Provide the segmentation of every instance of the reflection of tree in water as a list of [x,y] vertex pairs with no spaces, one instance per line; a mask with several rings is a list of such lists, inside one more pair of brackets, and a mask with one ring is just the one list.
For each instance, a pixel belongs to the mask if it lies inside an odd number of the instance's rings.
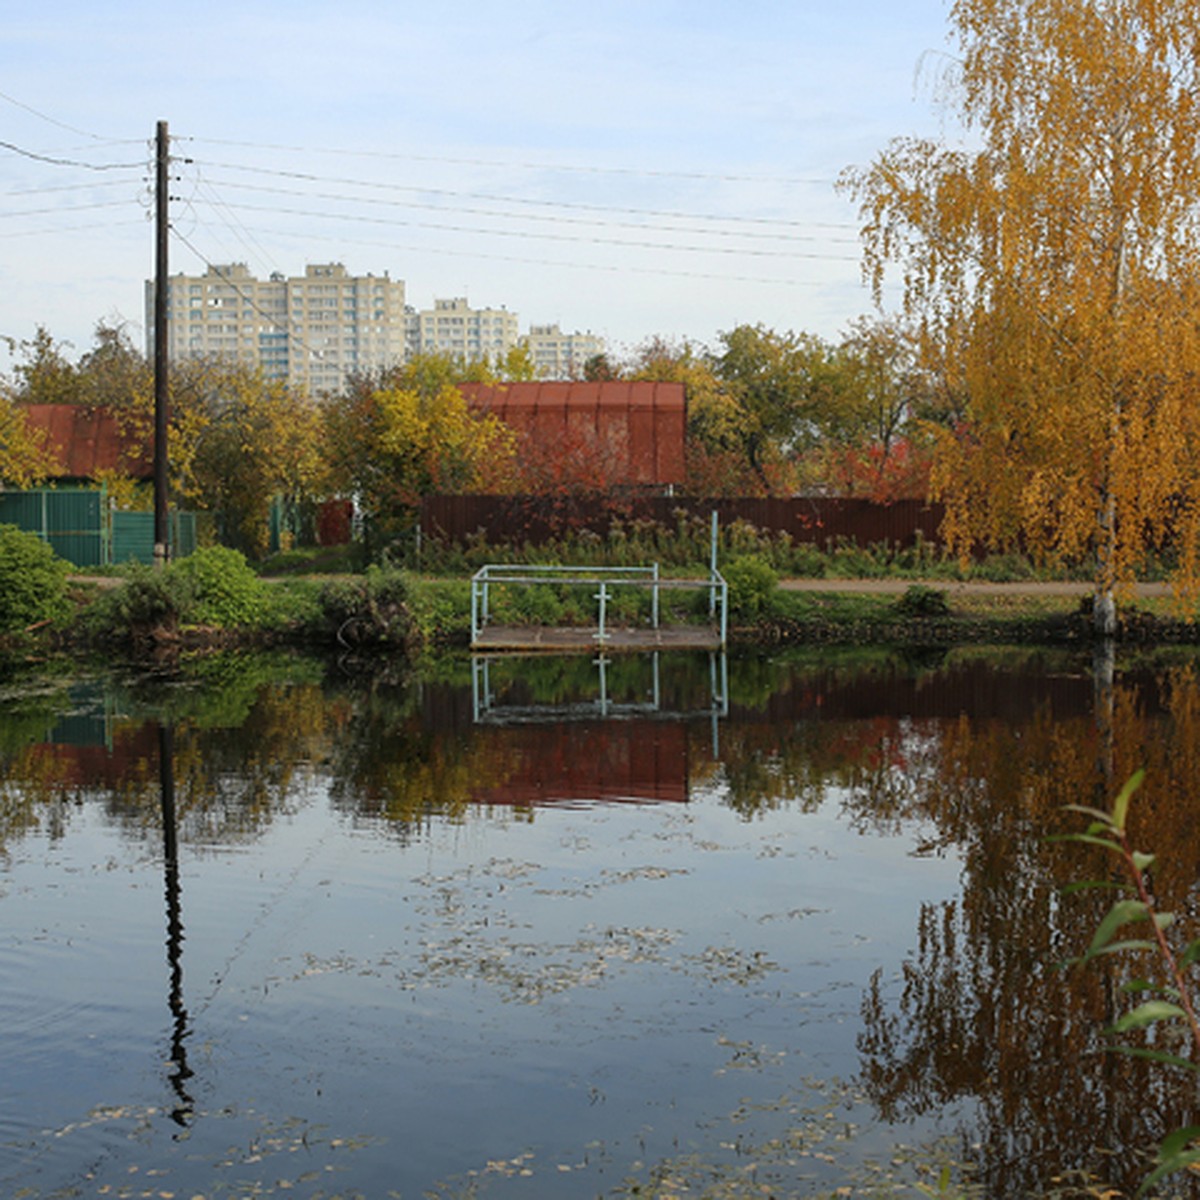
[[[1046,843],[1046,834],[1080,825],[1078,816],[1062,812],[1065,803],[1093,803],[1104,767],[1091,718],[1056,719],[1047,706],[1019,725],[959,721],[942,731],[935,772],[912,799],[907,816],[932,822],[940,839],[963,856],[962,900],[921,908],[916,946],[898,982],[875,975],[863,1004],[863,1081],[886,1121],[937,1111],[959,1100],[975,1100],[979,1111],[963,1135],[965,1145],[983,1143],[976,1156],[988,1196],[1038,1194],[1064,1169],[1086,1170],[1128,1189],[1146,1171],[1143,1151],[1175,1126],[1193,1120],[1193,1081],[1133,1059],[1101,1052],[1101,1031],[1126,1005],[1118,986],[1140,971],[1119,957],[1083,971],[1060,972],[1055,965],[1085,948],[1112,895],[1098,890],[1063,898],[1061,888],[1078,879],[1110,876],[1113,864],[1074,843]],[[1155,885],[1164,908],[1194,912],[1200,832],[1192,800],[1200,790],[1200,689],[1191,673],[1177,673],[1162,682],[1162,710],[1153,714],[1155,686],[1116,685],[1112,714],[1116,778],[1123,779],[1144,763],[1149,779],[1136,816],[1135,841],[1161,853]],[[876,800],[866,788],[849,797],[871,821]]]
[[[207,694],[205,703],[176,703],[175,767],[179,840],[191,844],[223,844],[256,836],[265,826],[294,808],[314,764],[327,760],[343,711],[327,703],[319,687],[308,683],[266,685],[259,680],[248,702],[243,694],[237,705],[240,724],[225,726],[222,705],[224,695]],[[65,828],[75,807],[88,800],[99,801],[109,821],[136,837],[158,839],[161,824],[156,723],[135,718],[113,721],[107,745],[57,744],[45,741],[46,726],[32,733],[24,745],[8,746],[0,761],[0,849],[33,830],[46,829],[51,836]]]
[[[358,819],[381,820],[405,837],[433,817],[461,819],[472,805],[493,794],[503,793],[506,785],[529,774],[529,764],[520,729],[475,727],[471,721],[469,691],[429,688],[423,692],[375,690],[359,697],[352,716],[336,742],[330,791],[334,806]],[[531,803],[511,802],[505,812],[520,817],[532,813]],[[572,729],[564,725],[560,737],[569,738]]]

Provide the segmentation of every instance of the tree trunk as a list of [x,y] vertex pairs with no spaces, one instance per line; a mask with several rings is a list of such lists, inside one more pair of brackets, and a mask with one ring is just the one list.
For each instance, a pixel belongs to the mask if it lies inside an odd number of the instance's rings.
[[1116,605],[1114,592],[1111,585],[1106,587],[1098,583],[1093,598],[1093,632],[1099,638],[1112,639],[1116,632]]

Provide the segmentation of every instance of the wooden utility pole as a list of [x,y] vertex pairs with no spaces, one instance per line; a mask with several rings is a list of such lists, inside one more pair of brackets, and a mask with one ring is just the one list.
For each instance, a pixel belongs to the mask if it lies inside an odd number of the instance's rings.
[[169,559],[168,468],[167,438],[168,396],[168,311],[167,306],[168,262],[169,139],[167,121],[157,123],[156,150],[156,248],[154,310],[154,381],[155,403],[154,442],[154,563],[157,568],[163,568]]

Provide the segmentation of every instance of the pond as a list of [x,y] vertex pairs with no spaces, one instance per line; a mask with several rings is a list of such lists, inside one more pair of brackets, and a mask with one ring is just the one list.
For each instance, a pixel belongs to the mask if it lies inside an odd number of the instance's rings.
[[493,1197],[905,1195],[948,1194],[1071,1196],[1135,1187],[1154,1141],[1193,1118],[1190,1084],[1157,1066],[1102,1050],[1132,965],[1121,959],[1066,972],[1058,964],[1085,948],[1108,902],[1098,891],[1063,896],[1064,885],[1112,870],[1086,847],[1045,839],[1081,823],[1063,805],[1102,802],[1139,766],[1148,770],[1136,807],[1138,839],[1161,856],[1153,881],[1162,906],[1195,917],[1200,856],[1200,678],[1186,653],[1120,659],[1109,675],[1079,653],[981,650],[550,658],[439,661],[420,673],[277,656],[208,658],[166,670],[19,674],[4,681],[0,748],[0,1195],[16,1197]]

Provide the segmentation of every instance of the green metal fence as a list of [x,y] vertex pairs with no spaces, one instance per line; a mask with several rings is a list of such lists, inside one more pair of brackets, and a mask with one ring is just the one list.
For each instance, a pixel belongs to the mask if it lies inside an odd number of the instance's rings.
[[[118,511],[111,514],[112,532],[112,562],[118,564],[134,561],[152,564],[154,557],[154,517],[153,513]],[[196,518],[194,513],[173,512],[168,515],[171,559],[185,557],[196,550]]]
[[[146,512],[113,512],[109,506],[106,489],[102,486],[98,488],[56,488],[21,491],[0,491],[0,524],[12,524],[25,531],[35,533],[61,557],[77,567],[86,568],[133,561],[152,563],[154,544],[154,514]],[[194,513],[174,512],[169,515],[172,558],[185,557],[196,550],[196,518]]]
[[35,533],[61,557],[80,567],[103,566],[111,561],[111,544],[106,490],[101,487],[97,489],[69,488],[0,492],[0,523],[12,524],[25,531]]

